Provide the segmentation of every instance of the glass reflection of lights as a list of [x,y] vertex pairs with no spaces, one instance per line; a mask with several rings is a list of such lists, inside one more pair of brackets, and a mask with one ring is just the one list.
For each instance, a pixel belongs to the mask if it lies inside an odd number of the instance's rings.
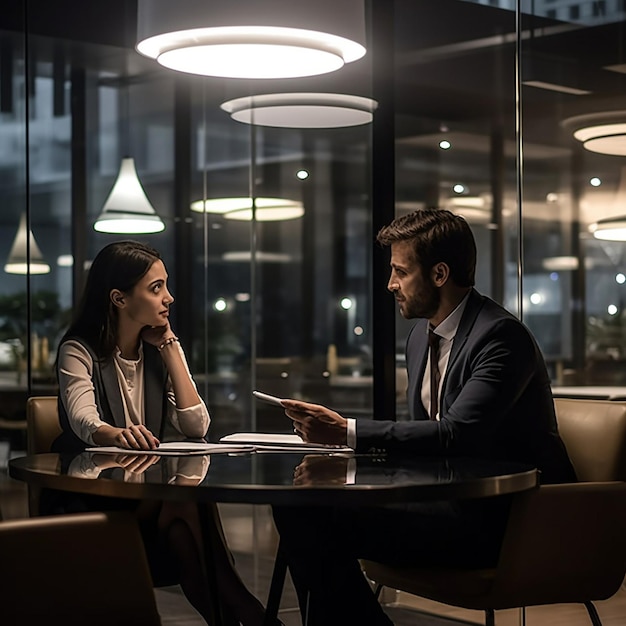
[[530,295],[530,302],[535,305],[541,304],[543,302],[543,298],[541,294],[540,294],[536,292]]
[[612,304],[610,304],[607,308],[607,312],[612,316],[616,315],[618,311],[618,307],[616,305]]
[[615,281],[619,284],[624,284],[626,281],[626,275],[625,275],[622,273],[618,273],[615,277]]
[[445,140],[443,140],[439,142],[439,147],[443,150],[447,150],[451,148],[453,146],[452,145],[449,141]]
[[549,257],[542,260],[542,265],[546,270],[555,271],[572,271],[578,269],[579,265],[579,260],[577,257],[569,255]]
[[[190,209],[195,212],[203,212],[222,215],[227,219],[246,221],[251,221],[253,201],[251,197],[227,197],[193,201]],[[259,197],[254,199],[256,221],[279,221],[300,218],[304,213],[303,203],[292,199]]]
[[26,214],[22,212],[17,232],[15,237],[6,263],[4,267],[5,272],[12,274],[46,274],[50,272],[50,266],[45,261],[32,232],[27,226]]
[[73,265],[73,256],[70,254],[65,254],[57,257],[57,265],[60,267],[72,267]]
[[227,304],[225,299],[223,298],[218,298],[215,302],[213,306],[216,311],[221,312],[225,311],[227,308]]
[[301,169],[296,172],[296,177],[301,180],[305,180],[309,177],[309,173],[306,169]]
[[363,335],[364,331],[364,329],[360,326],[356,326],[353,331],[356,336],[360,336]]
[[349,310],[353,307],[353,303],[352,299],[348,297],[345,297],[341,299],[340,304],[341,308],[345,310]]
[[453,191],[458,194],[464,193],[466,190],[465,186],[461,184],[455,184],[453,188]]
[[589,182],[591,186],[595,187],[599,187],[602,183],[601,179],[597,177],[592,177]]

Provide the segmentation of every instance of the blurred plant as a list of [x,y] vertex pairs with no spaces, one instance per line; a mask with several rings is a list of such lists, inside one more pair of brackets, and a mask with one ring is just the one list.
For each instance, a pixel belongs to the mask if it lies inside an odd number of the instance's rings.
[[[3,364],[17,368],[18,374],[18,381],[25,365],[28,327],[28,304],[27,295],[25,291],[0,295],[0,341],[10,346],[14,359],[14,364]],[[31,298],[30,332],[46,345],[57,335],[61,322],[61,310],[58,300],[58,295],[55,291],[45,290],[40,290],[32,293]],[[49,363],[39,362],[39,367],[45,369]]]

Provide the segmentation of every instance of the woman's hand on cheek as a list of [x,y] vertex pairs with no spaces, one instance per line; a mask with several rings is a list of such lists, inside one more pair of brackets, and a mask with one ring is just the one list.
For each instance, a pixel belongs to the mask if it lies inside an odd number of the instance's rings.
[[142,331],[141,336],[144,341],[158,347],[169,338],[175,336],[168,321],[168,323],[162,326],[145,327]]

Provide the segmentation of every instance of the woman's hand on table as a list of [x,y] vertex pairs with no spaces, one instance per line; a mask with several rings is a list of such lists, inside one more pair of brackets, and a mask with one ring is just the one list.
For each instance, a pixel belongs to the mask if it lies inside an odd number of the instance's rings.
[[119,428],[108,425],[103,425],[94,432],[92,437],[95,444],[99,446],[113,446],[127,449],[146,450],[153,450],[159,447],[160,441],[143,425],[136,425],[126,428]]

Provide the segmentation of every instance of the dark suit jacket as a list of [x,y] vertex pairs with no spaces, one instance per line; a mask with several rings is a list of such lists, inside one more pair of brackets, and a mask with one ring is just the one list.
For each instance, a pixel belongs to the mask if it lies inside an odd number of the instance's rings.
[[411,421],[399,422],[388,420],[358,420],[357,425],[357,452],[367,451],[373,448],[391,451],[414,452],[424,455],[457,455],[514,460],[530,463],[542,470],[542,483],[575,481],[574,471],[558,433],[550,381],[542,354],[529,330],[514,316],[492,300],[472,290],[453,343],[441,393],[440,421],[430,421],[421,401],[420,392],[427,356],[427,319],[418,320],[409,335],[406,348],[408,379],[408,398]]

